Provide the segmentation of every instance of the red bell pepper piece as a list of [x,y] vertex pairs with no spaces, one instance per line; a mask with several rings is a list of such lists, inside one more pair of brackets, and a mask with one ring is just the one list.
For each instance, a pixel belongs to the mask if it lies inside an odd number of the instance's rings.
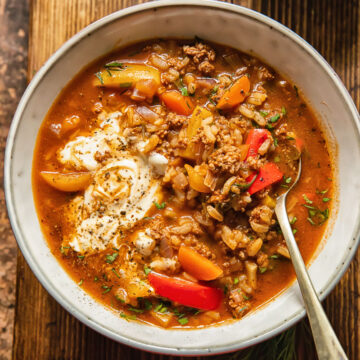
[[[248,191],[250,195],[251,195],[279,181],[283,178],[283,174],[280,170],[275,163],[268,162],[260,169],[258,174],[252,185],[250,186]],[[249,184],[257,174],[254,174],[249,176],[246,180]]]
[[178,278],[174,278],[152,272],[149,272],[148,277],[149,281],[158,295],[162,296],[186,306],[206,310],[212,310],[217,308],[220,304],[222,297],[222,291],[219,289],[184,280]]
[[246,159],[250,156],[255,156],[258,154],[258,150],[260,147],[264,142],[266,140],[271,137],[271,133],[267,130],[263,129],[253,129],[249,131],[246,141],[246,144],[249,145],[248,153],[247,154]]

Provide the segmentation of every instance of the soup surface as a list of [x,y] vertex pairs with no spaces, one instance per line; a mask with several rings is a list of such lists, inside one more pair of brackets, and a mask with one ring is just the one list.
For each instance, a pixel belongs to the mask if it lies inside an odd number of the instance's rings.
[[296,188],[289,194],[287,208],[293,232],[306,262],[310,259],[321,239],[329,216],[332,194],[332,167],[326,143],[317,119],[299,94],[298,89],[258,59],[229,48],[195,39],[191,41],[160,40],[137,44],[110,54],[92,64],[78,74],[59,95],[41,126],[34,155],[33,172],[33,188],[39,219],[52,252],[73,278],[84,290],[128,320],[137,319],[164,327],[198,327],[240,318],[281,291],[295,279],[286,245],[274,214],[275,199],[294,182],[299,156],[302,156],[302,176]]

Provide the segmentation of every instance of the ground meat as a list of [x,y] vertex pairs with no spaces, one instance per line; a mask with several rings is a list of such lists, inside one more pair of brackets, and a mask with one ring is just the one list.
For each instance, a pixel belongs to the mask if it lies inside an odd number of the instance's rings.
[[269,260],[268,255],[261,251],[259,251],[257,255],[257,263],[260,267],[264,268],[268,267],[269,263]]
[[177,127],[181,127],[187,120],[186,116],[181,115],[177,115],[176,113],[171,112],[167,115],[166,119],[170,126],[175,128]]
[[262,166],[263,167],[265,161],[267,161],[263,158],[259,158],[258,154],[257,156],[250,156],[247,158],[247,162],[250,168],[255,170],[259,170]]
[[198,69],[199,71],[205,74],[211,74],[215,69],[214,65],[213,65],[208,61],[204,61],[199,64]]
[[211,74],[215,69],[214,65],[210,63],[215,60],[215,52],[210,46],[197,42],[195,46],[191,46],[185,45],[183,48],[184,53],[192,57],[193,62],[198,66],[199,71],[205,74]]
[[209,165],[209,169],[216,174],[223,173],[228,173],[232,175],[237,174],[243,164],[241,160],[241,153],[237,147],[230,145],[225,145],[214,152],[210,155],[208,163]]

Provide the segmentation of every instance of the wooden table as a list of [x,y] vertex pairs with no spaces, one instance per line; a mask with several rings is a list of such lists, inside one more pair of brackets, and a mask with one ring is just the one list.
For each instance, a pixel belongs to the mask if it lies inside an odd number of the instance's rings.
[[[22,255],[18,252],[17,279],[17,297],[15,313],[13,359],[170,359],[171,357],[148,354],[116,343],[100,335],[83,325],[59,306],[40,285],[23,259]],[[291,28],[315,47],[335,69],[346,85],[358,108],[360,104],[359,68],[360,54],[360,1],[345,1],[275,0],[269,1],[253,0],[231,1],[231,2],[250,7],[271,17]],[[28,78],[30,79],[50,55],[67,39],[91,22],[114,11],[144,1],[128,0],[32,0],[30,10],[29,55]],[[359,288],[360,284],[359,267],[360,252],[358,252],[348,271],[339,284],[325,301],[325,309],[350,359],[360,359],[360,330],[359,315],[360,303]]]

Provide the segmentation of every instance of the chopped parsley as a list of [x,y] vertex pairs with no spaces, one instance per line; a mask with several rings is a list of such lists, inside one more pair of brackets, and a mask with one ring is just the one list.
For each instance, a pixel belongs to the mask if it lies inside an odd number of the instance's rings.
[[294,236],[296,234],[298,230],[296,229],[293,229],[292,231]]
[[328,191],[328,189],[327,189],[320,191],[321,190],[316,190],[316,193],[319,194],[323,195],[327,193]]
[[314,202],[308,198],[306,194],[303,194],[303,198],[307,204],[311,204]]
[[82,286],[83,282],[83,279],[81,279],[78,284],[80,286]]
[[260,110],[259,112],[261,116],[266,117],[268,114],[268,112]]
[[261,273],[265,273],[267,270],[267,268],[265,267],[259,267],[260,274]]
[[66,250],[71,248],[68,246],[61,246],[60,249],[61,254],[66,255],[67,255],[67,251]]
[[115,298],[116,300],[122,302],[120,303],[125,303],[125,300],[121,298],[117,295],[115,295]]
[[250,297],[244,294],[242,295],[244,299],[245,300],[249,300],[250,298]]
[[123,69],[125,68],[123,63],[117,61],[113,61],[104,65],[105,68],[118,68]]
[[282,105],[281,112],[284,116],[287,114],[286,108],[283,106]]
[[188,322],[188,318],[184,317],[180,318],[178,318],[178,322],[182,325],[186,325]]
[[120,276],[114,268],[112,268],[112,272],[119,278],[120,278]]
[[111,285],[110,287],[104,284],[103,286],[102,284],[102,288],[105,290],[102,292],[102,294],[106,294],[111,291],[112,287]]
[[239,278],[234,278],[233,282],[234,284],[235,285],[239,283]]
[[81,260],[85,258],[85,256],[83,255],[78,255],[78,258]]
[[280,118],[280,116],[281,115],[277,114],[273,116],[268,120],[268,122],[273,123],[277,122]]
[[272,259],[277,259],[280,257],[276,254],[274,254],[269,257]]
[[309,216],[307,219],[310,223],[312,225],[316,225],[316,224]]
[[124,313],[121,313],[120,315],[121,317],[126,319],[127,320],[135,320],[137,319],[136,315],[128,315]]
[[246,306],[243,307],[238,310],[239,313],[245,311],[243,310],[247,310],[249,308]]
[[290,222],[291,225],[295,224],[295,223],[297,220],[298,219],[294,216]]
[[292,178],[290,177],[286,178],[284,175],[284,181],[286,184],[290,184],[292,180]]
[[97,72],[96,74],[95,72],[95,75],[99,80],[102,86],[104,84],[103,77],[102,79],[101,72]]
[[98,277],[96,275],[94,278],[94,282],[97,282],[98,281]]
[[119,254],[118,253],[114,253],[110,255],[106,255],[106,263],[112,264],[115,261]]
[[154,309],[155,313],[156,312],[164,313],[168,311],[168,309],[163,303],[159,303]]
[[150,268],[146,265],[144,265],[144,273],[147,275],[151,272],[151,268]]
[[156,207],[156,208],[160,210],[165,208],[166,206],[166,202],[162,202],[160,205],[157,201],[153,201],[153,202]]
[[238,187],[243,190],[246,190],[250,188],[251,186],[255,181],[258,175],[257,173],[249,183],[243,184],[235,183],[234,185]]
[[330,198],[324,197],[322,200],[324,202],[328,202],[332,199]]
[[136,313],[143,313],[144,311],[144,310],[132,307],[133,306],[128,306],[128,310],[129,310]]

